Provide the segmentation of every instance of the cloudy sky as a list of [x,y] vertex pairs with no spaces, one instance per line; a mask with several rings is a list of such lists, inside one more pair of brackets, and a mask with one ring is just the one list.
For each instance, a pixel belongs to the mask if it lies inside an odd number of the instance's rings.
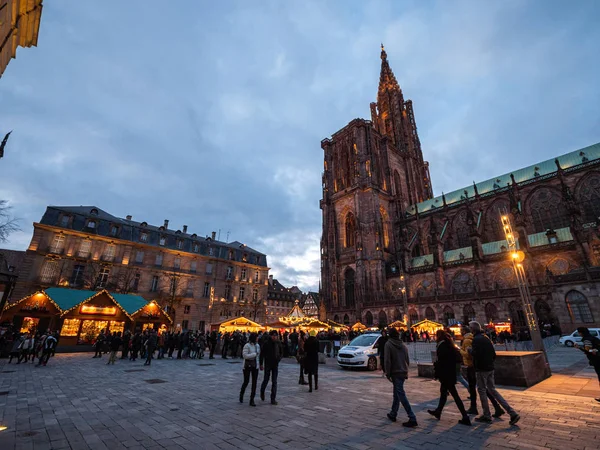
[[381,41],[406,98],[412,98],[425,158],[429,160],[435,195],[600,141],[599,1],[430,1],[272,0],[208,1],[106,0],[99,2],[46,0],[37,49],[20,49],[0,81],[0,133],[14,129],[4,159],[0,161],[0,199],[9,199],[23,231],[11,235],[7,248],[26,249],[32,233],[32,222],[40,219],[47,205],[95,205],[115,215],[160,225],[167,218],[174,229],[188,224],[190,232],[205,235],[221,229],[221,239],[238,240],[267,254],[273,275],[285,284],[314,289],[318,286],[322,152],[320,142],[356,117],[369,118],[369,103],[375,100],[380,67],[379,48]]

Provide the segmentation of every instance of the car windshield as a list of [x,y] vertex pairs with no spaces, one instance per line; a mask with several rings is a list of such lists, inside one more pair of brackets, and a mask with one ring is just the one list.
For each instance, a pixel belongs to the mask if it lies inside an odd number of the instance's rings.
[[364,347],[372,346],[373,344],[379,336],[377,335],[361,335],[352,340],[349,345],[351,346]]

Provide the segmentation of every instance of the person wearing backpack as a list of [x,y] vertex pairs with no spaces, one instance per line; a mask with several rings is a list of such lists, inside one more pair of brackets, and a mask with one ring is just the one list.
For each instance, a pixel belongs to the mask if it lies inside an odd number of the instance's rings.
[[456,389],[457,378],[456,369],[457,364],[462,358],[452,339],[449,334],[442,330],[436,331],[437,349],[437,360],[434,364],[434,371],[435,377],[440,383],[440,396],[437,408],[433,410],[426,411],[439,420],[447,400],[448,394],[452,396],[462,416],[458,423],[463,425],[470,426],[471,422],[463,403]]
[[53,352],[56,346],[57,342],[57,337],[58,331],[54,335],[49,333],[45,339],[43,343],[42,354],[36,367],[41,365],[46,366],[50,356]]

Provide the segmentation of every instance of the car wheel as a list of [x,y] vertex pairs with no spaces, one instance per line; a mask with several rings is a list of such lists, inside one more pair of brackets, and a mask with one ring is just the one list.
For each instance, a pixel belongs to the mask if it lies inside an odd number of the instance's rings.
[[367,368],[371,371],[375,371],[377,368],[377,361],[375,357],[370,357],[368,361]]
[[574,345],[573,341],[568,340],[566,341],[565,342],[565,346],[569,347],[573,347]]

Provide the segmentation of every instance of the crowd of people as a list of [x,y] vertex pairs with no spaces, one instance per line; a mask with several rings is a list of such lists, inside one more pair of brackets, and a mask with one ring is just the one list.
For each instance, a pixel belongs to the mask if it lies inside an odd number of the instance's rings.
[[38,362],[36,367],[42,366],[46,366],[50,357],[54,355],[58,339],[58,332],[51,332],[49,329],[44,332],[40,331],[33,331],[25,333],[10,330],[4,333],[0,341],[0,348],[10,347],[8,364],[12,363],[13,359],[16,359],[16,364],[26,363],[31,362],[33,365],[37,359]]

